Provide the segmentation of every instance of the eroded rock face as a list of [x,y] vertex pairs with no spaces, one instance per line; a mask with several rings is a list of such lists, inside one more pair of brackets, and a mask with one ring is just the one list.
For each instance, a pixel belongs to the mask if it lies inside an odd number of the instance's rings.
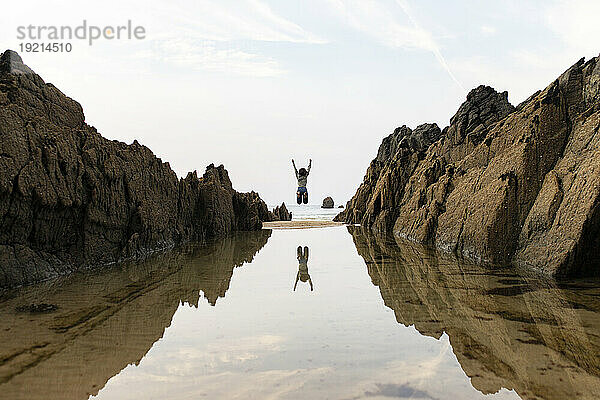
[[334,206],[334,200],[331,198],[333,197],[327,197],[323,200],[321,208],[333,208]]
[[390,231],[397,217],[398,207],[404,193],[404,189],[415,168],[424,157],[429,146],[440,138],[441,132],[437,124],[424,124],[417,127],[414,131],[405,126],[398,128],[390,135],[384,139],[379,149],[377,157],[371,162],[363,182],[354,196],[347,205],[346,209],[337,216],[334,220],[371,227],[378,231]]
[[420,139],[403,146],[394,145],[416,133],[405,127],[399,128],[382,143],[376,159],[372,161],[363,182],[345,210],[335,218],[339,221],[361,224],[381,232],[394,232],[400,237],[428,244],[487,263],[525,265],[555,276],[599,274],[600,192],[600,64],[598,56],[586,62],[580,60],[545,89],[536,93],[516,108],[508,103],[506,92],[500,94],[488,86],[481,86],[471,91],[448,126],[438,134],[420,135]]
[[291,221],[292,219],[292,213],[288,211],[287,207],[286,207],[285,203],[282,203],[281,206],[276,206],[270,214],[270,221]]
[[239,193],[234,190],[224,166],[209,165],[201,178],[194,172],[181,179],[146,147],[134,141],[131,145],[103,138],[95,128],[86,124],[81,106],[25,66],[17,53],[8,50],[0,56],[0,288],[39,281],[84,267],[100,265],[142,255],[188,241],[199,241],[227,235],[236,230],[254,230],[262,228],[262,220],[268,220],[268,208],[256,193]]

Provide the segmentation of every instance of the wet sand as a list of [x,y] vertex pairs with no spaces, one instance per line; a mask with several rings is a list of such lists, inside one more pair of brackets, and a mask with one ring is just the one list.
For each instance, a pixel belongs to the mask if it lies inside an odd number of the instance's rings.
[[299,220],[295,221],[283,221],[263,222],[263,228],[268,229],[298,229],[317,228],[337,226],[341,226],[345,225],[344,223],[331,221],[317,220],[312,221],[310,220]]

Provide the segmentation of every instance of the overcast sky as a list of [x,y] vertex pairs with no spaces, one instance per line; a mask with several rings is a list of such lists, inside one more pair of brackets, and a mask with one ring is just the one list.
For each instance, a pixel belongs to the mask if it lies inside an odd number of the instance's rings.
[[146,29],[145,40],[99,40],[90,47],[85,41],[72,40],[72,53],[21,53],[25,62],[46,80],[83,105],[87,122],[108,138],[145,144],[182,176],[194,168],[201,174],[209,163],[225,164],[236,189],[258,191],[269,204],[294,201],[296,184],[290,160],[295,158],[299,167],[314,159],[308,186],[312,204],[331,194],[337,204],[346,202],[356,190],[383,137],[404,123],[412,128],[423,122],[435,122],[443,129],[471,88],[483,83],[509,93],[509,100],[515,105],[543,87],[580,58],[596,56],[600,51],[600,1],[496,1],[310,0],[288,1],[245,0],[229,1],[47,1],[13,1],[4,5],[0,21],[0,46],[19,51],[18,25],[80,25],[83,19],[98,26],[127,24],[127,20]]

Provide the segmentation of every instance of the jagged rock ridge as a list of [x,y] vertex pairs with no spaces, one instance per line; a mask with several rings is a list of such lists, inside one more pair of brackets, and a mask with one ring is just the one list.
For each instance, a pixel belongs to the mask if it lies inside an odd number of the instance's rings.
[[262,222],[269,219],[267,206],[256,193],[239,193],[234,190],[224,166],[209,165],[201,178],[194,172],[181,179],[146,147],[134,141],[131,145],[103,138],[95,128],[86,124],[82,107],[25,66],[17,53],[7,50],[0,57],[0,288],[34,282],[82,268],[110,263],[189,241],[199,241],[227,235],[234,231],[262,229]]
[[[536,93],[516,108],[509,104],[506,92],[500,94],[488,86],[480,86],[472,90],[442,133],[435,125],[422,125],[413,131],[406,127],[399,128],[382,142],[376,159],[369,166],[363,182],[345,210],[336,217],[337,221],[360,224],[381,232],[394,232],[399,236],[493,264],[513,263],[530,267],[556,276],[598,274],[600,270],[600,147],[600,64],[598,56],[586,62],[582,58],[545,89]],[[420,133],[425,128],[429,134]]]
[[271,213],[270,211],[269,214],[269,221],[291,221],[292,219],[292,214],[287,208],[284,202],[279,206],[276,206]]

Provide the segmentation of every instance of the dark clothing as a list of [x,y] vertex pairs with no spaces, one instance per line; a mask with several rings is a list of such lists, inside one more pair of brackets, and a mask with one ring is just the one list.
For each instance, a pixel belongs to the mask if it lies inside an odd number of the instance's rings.
[[308,202],[308,192],[306,187],[298,187],[297,194],[297,204],[303,204],[301,203],[307,204]]

